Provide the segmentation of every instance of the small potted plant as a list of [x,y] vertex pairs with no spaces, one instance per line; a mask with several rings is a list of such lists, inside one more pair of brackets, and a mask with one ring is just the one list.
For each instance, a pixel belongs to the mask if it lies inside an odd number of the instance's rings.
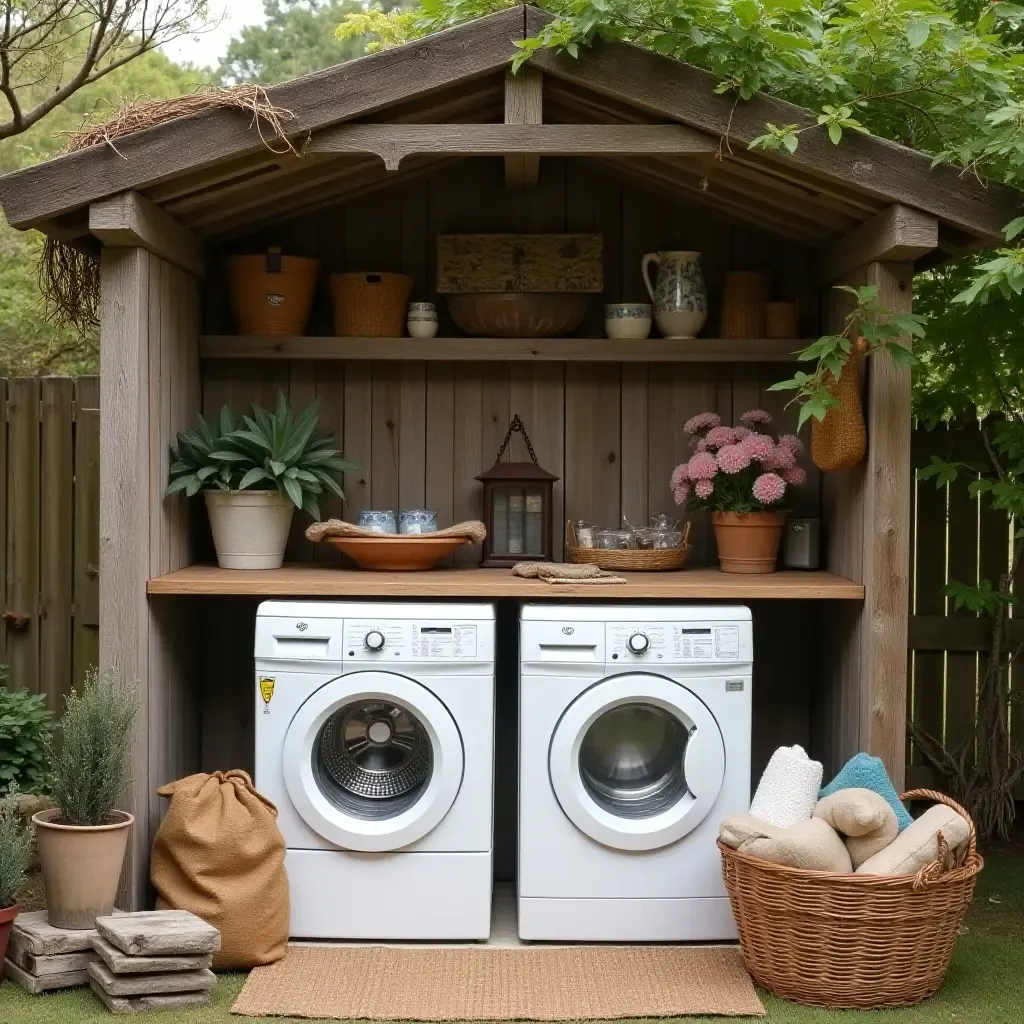
[[255,404],[239,424],[230,410],[223,407],[215,424],[198,417],[198,427],[177,434],[166,495],[183,492],[190,497],[203,490],[219,565],[224,568],[241,569],[280,568],[295,507],[300,508],[319,520],[318,496],[328,490],[345,499],[338,481],[343,472],[359,468],[335,448],[332,435],[316,432],[318,403],[314,402],[296,419],[283,394],[279,394],[277,410],[273,414]]
[[112,673],[91,671],[81,690],[69,693],[60,725],[60,742],[48,744],[55,809],[41,811],[33,815],[50,924],[65,929],[92,929],[96,918],[112,913],[134,815],[114,808],[130,780],[130,766],[134,722],[140,706],[138,686],[126,684]]
[[693,417],[683,426],[695,451],[689,459],[675,468],[670,483],[677,504],[711,509],[721,571],[737,573],[773,573],[785,517],[780,507],[788,489],[806,483],[806,472],[796,462],[804,447],[797,435],[774,436],[767,431],[772,416],[757,408],[743,414],[737,427],[723,425],[719,414],[708,412]]
[[30,861],[32,849],[31,834],[23,825],[19,809],[17,788],[13,785],[6,796],[0,798],[0,964],[3,963],[11,930],[19,911],[17,900]]

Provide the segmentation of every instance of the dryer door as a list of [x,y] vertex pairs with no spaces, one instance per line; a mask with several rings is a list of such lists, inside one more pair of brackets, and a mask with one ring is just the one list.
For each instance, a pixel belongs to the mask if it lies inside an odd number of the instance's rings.
[[387,672],[366,671],[345,675],[326,683],[303,703],[289,725],[282,750],[285,785],[294,807],[312,829],[341,848],[360,851],[387,851],[399,849],[425,836],[445,817],[455,800],[463,781],[464,755],[460,733],[448,709],[434,694],[411,678]]
[[720,729],[706,705],[688,688],[664,677],[640,673],[631,673],[603,679],[584,692],[566,709],[555,728],[549,749],[549,772],[553,790],[564,813],[585,834],[607,846],[624,850],[651,850],[673,843],[699,825],[714,805],[722,785],[725,769],[725,749]]

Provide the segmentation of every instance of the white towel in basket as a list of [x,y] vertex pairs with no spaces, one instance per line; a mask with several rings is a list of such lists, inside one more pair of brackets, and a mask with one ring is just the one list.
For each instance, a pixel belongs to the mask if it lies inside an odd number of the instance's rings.
[[823,774],[823,764],[810,759],[802,747],[796,745],[791,747],[780,747],[773,753],[761,778],[750,808],[750,814],[764,821],[782,828],[787,828],[811,817],[817,802]]

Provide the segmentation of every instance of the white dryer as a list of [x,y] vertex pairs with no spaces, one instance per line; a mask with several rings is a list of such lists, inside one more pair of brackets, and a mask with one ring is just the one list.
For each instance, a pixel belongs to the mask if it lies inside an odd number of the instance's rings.
[[371,939],[485,939],[489,936],[492,881],[494,686],[494,608],[485,604],[267,602],[259,607],[255,637],[256,785],[279,809],[278,824],[286,842],[293,937]]
[[750,807],[752,633],[749,608],[739,607],[526,604],[522,607],[520,629],[520,783],[518,861],[518,925],[521,938],[545,940],[679,941],[733,939],[737,934],[722,881],[716,838],[720,820]]

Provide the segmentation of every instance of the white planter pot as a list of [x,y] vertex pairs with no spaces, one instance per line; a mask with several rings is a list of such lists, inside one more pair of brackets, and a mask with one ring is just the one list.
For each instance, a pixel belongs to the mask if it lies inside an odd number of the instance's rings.
[[279,568],[282,564],[294,507],[289,499],[277,491],[228,491],[210,490],[205,492],[206,504],[215,546],[220,567],[232,569],[256,569]]

